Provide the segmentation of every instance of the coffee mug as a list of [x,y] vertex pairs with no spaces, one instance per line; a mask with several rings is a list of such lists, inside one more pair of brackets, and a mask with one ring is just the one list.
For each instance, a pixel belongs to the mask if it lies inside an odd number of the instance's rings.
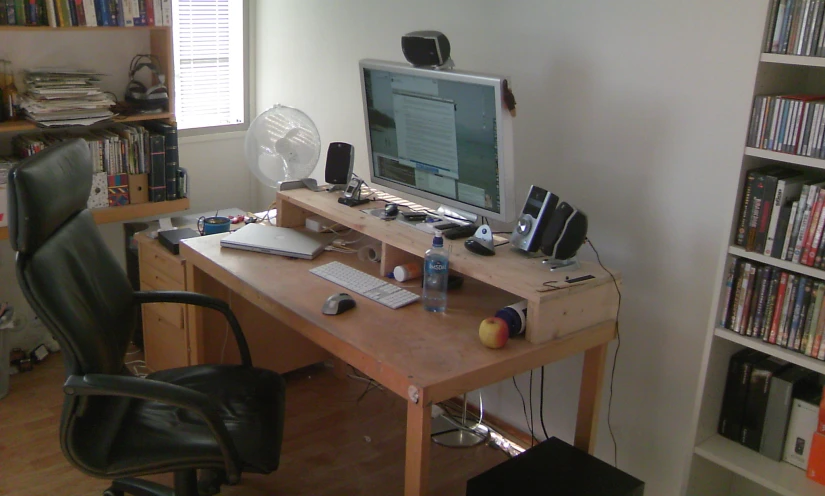
[[202,217],[198,218],[197,225],[198,230],[201,235],[208,235],[227,232],[230,231],[231,220],[227,217],[218,216],[208,217]]

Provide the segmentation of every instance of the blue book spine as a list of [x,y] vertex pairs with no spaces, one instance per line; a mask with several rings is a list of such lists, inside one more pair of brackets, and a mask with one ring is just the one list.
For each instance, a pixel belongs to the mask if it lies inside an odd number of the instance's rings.
[[110,18],[108,4],[108,0],[94,0],[97,22],[99,26],[109,26],[109,20]]

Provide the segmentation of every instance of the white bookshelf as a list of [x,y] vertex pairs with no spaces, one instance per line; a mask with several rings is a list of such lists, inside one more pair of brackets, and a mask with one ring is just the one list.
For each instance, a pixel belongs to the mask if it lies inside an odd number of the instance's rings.
[[694,453],[738,475],[756,483],[771,491],[783,496],[822,496],[825,492],[825,487],[807,478],[804,471],[788,463],[775,461],[768,458],[735,442],[716,434],[695,447]]
[[[766,164],[777,163],[805,170],[825,170],[825,160],[744,146],[741,163],[726,165],[740,168],[739,180],[731,195],[735,195],[736,203],[728,214],[731,227],[724,240],[725,247],[720,256],[713,297],[713,307],[708,321],[691,431],[693,441],[687,467],[688,479],[680,493],[692,496],[737,496],[744,494],[759,496],[825,496],[825,487],[807,478],[805,471],[787,463],[770,459],[757,452],[717,434],[718,425],[730,357],[742,348],[751,348],[825,375],[825,362],[779,346],[720,327],[720,313],[724,302],[727,270],[734,256],[825,281],[825,271],[751,252],[732,244],[736,236],[746,176],[749,170]],[[752,95],[801,94],[825,94],[825,58],[761,53]],[[750,106],[741,120],[742,127],[749,128],[752,110]]]

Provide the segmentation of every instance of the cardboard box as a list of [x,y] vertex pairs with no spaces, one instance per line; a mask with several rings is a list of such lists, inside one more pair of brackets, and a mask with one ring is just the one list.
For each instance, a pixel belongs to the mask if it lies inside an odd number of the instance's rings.
[[794,398],[785,445],[783,460],[802,469],[807,470],[813,436],[816,431],[819,417],[819,405],[799,398]]
[[807,477],[821,484],[825,484],[825,434],[815,432],[813,438],[811,445],[811,449],[807,471]]

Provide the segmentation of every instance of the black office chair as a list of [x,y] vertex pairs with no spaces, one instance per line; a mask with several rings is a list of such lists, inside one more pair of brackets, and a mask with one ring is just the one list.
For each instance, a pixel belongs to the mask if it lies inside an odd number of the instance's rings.
[[[214,495],[221,483],[238,484],[242,472],[270,473],[278,467],[283,431],[284,403],[284,381],[276,372],[253,368],[245,338],[227,303],[205,295],[174,291],[146,292],[133,290],[126,275],[105,244],[86,205],[92,182],[92,161],[86,142],[78,139],[57,144],[16,165],[9,173],[9,225],[11,246],[17,251],[16,264],[18,282],[29,303],[61,345],[67,376],[59,440],[64,454],[78,469],[92,476],[116,479],[104,495],[198,495],[197,469],[201,469],[201,490]],[[159,371],[141,379],[130,374],[123,362],[141,303],[169,302],[199,305],[221,311],[229,322],[240,350],[242,365],[203,365]],[[133,477],[174,471],[175,490]]]

